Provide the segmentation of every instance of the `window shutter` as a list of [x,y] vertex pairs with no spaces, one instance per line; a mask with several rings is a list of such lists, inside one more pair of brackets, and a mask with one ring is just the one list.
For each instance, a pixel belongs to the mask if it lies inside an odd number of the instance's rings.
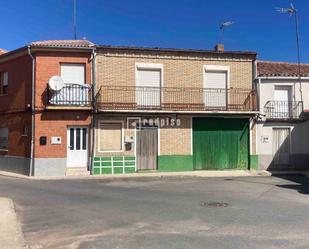
[[146,87],[160,87],[161,83],[161,70],[159,69],[138,69],[137,72],[137,86]]
[[122,123],[101,123],[100,126],[100,151],[121,151],[122,149]]
[[226,88],[227,78],[227,73],[223,71],[206,71],[205,78],[205,88]]
[[81,84],[85,84],[85,65],[81,64],[62,64],[61,67],[61,76],[65,83],[69,84],[70,83]]

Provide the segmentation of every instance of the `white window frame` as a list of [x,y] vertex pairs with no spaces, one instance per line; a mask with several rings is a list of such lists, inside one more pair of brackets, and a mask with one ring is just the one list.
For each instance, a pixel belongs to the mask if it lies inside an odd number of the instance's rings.
[[294,154],[291,152],[293,151],[292,144],[292,140],[291,135],[294,128],[294,126],[287,126],[285,125],[281,126],[275,125],[271,127],[272,129],[272,138],[271,142],[272,148],[272,155],[274,155],[273,146],[274,140],[273,142],[274,129],[288,129],[290,130],[289,137],[289,138],[290,154]]
[[[98,130],[99,128],[98,137],[98,152],[104,153],[115,152],[123,152],[124,150],[124,121],[120,120],[99,120],[98,123]],[[103,124],[114,123],[120,123],[122,128],[121,129],[121,150],[102,150],[100,146],[101,144],[101,126],[102,122]]]
[[9,128],[7,127],[0,127],[0,131],[2,129],[7,129],[7,148],[6,149],[0,148],[0,151],[6,151],[7,152],[8,151],[9,139]]

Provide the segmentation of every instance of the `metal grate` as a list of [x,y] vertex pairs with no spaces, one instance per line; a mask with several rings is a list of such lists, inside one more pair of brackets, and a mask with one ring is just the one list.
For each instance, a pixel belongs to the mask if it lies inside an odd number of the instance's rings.
[[222,207],[228,207],[229,205],[228,203],[222,202],[202,202],[201,205],[203,207],[213,207],[217,208]]

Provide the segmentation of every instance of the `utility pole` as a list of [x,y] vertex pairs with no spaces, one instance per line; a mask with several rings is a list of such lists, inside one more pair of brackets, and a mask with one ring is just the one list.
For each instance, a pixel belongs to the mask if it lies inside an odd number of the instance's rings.
[[73,0],[73,6],[74,4],[73,9],[73,24],[74,40],[78,39],[77,38],[77,34],[76,25],[76,0]]

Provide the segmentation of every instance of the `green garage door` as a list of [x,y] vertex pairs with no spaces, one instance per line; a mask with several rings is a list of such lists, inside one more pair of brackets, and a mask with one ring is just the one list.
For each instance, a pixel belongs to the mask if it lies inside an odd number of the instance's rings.
[[230,169],[248,169],[249,161],[249,119],[225,118],[193,118],[193,150],[194,166],[196,170],[202,170],[213,169],[217,170]]

